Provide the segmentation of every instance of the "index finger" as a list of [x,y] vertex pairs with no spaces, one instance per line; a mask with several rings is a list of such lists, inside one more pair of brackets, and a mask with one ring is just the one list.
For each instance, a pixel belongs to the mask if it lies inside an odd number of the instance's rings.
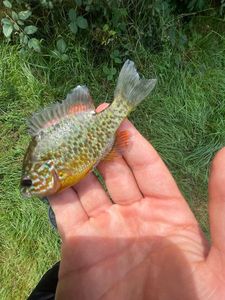
[[124,158],[131,169],[137,181],[139,187],[143,195],[151,197],[161,198],[182,197],[176,183],[168,169],[155,149],[151,145],[137,130],[128,120],[125,120],[120,127],[119,130],[128,130],[131,137],[130,145],[122,153]]

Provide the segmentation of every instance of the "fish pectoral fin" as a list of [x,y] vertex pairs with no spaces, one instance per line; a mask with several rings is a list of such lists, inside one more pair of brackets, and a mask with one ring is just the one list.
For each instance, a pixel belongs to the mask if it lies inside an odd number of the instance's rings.
[[115,147],[113,147],[109,153],[104,157],[103,161],[110,161],[120,157],[122,156],[120,154]]
[[120,151],[127,147],[129,144],[130,139],[131,135],[129,131],[127,130],[116,131],[116,136],[115,147]]
[[110,152],[105,156],[103,160],[108,161],[115,159],[119,157],[123,154],[124,149],[128,147],[130,142],[129,143],[130,137],[130,133],[128,130],[124,130],[122,131],[118,131],[116,132],[116,136],[114,144]]

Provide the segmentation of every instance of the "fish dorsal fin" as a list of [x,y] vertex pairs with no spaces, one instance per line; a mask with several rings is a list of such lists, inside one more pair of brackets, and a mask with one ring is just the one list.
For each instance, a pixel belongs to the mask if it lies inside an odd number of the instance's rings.
[[28,120],[29,133],[33,136],[37,135],[39,132],[48,127],[54,125],[58,123],[67,116],[82,113],[82,112],[95,113],[95,108],[90,95],[87,87],[79,85],[70,92],[67,96],[65,100],[60,103],[56,103],[36,113],[32,116],[30,120]]
[[72,92],[68,94],[66,98],[62,104],[65,102],[65,104],[67,107],[67,111],[72,114],[79,113],[83,111],[91,111],[95,112],[95,108],[91,97],[87,87],[78,85],[78,86],[71,91]]

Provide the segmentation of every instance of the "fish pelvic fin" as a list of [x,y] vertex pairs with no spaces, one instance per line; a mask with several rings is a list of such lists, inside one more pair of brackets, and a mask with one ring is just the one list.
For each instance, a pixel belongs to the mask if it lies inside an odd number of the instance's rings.
[[35,136],[46,128],[59,123],[63,119],[71,115],[84,113],[95,114],[95,108],[87,87],[79,85],[71,91],[67,96],[65,100],[62,101],[62,103],[56,103],[34,114],[27,123],[28,123],[29,132],[31,136]]
[[126,60],[120,72],[117,83],[116,88],[114,93],[114,97],[115,101],[125,101],[129,108],[129,110],[133,110],[154,88],[156,84],[157,79],[147,79],[143,78],[141,79],[135,67],[134,62],[130,61],[131,60]]

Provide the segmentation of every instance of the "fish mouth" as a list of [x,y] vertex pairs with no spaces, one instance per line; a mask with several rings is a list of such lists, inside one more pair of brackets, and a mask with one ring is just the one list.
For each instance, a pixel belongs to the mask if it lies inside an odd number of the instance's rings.
[[45,197],[46,195],[47,193],[48,195],[48,191],[43,192],[43,193],[39,191],[34,191],[29,189],[22,186],[21,188],[20,186],[20,193],[22,196],[22,197],[26,198],[30,198],[35,196],[38,197]]
[[[53,185],[51,187],[47,188],[42,191],[40,187],[38,190],[36,190],[31,186],[33,185],[29,183],[29,186],[24,186],[24,181],[28,181],[30,180],[32,182],[29,178],[26,177],[22,179],[20,186],[20,192],[23,198],[30,198],[34,196],[41,197],[41,198],[44,197],[51,195],[52,195],[58,192],[61,186],[59,178],[57,172],[54,170],[52,170],[53,181]],[[25,182],[26,184],[28,183],[26,182]]]
[[32,185],[32,181],[30,177],[28,176],[22,176],[20,183],[20,192],[22,196],[26,198],[31,197],[31,193],[30,189]]

